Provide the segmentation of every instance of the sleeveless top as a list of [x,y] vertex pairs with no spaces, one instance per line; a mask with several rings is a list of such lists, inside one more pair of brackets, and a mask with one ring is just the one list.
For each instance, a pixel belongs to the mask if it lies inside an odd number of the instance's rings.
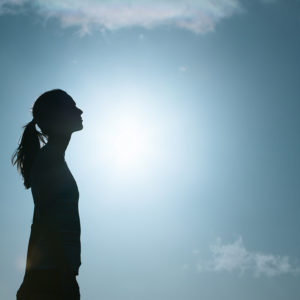
[[[59,182],[58,186],[53,187],[55,190],[55,197],[53,197],[53,212],[65,253],[71,268],[77,276],[81,263],[81,249],[80,236],[81,230],[78,206],[79,196],[78,188],[76,182],[69,169],[65,161],[63,156],[59,158]],[[26,266],[26,270],[47,269],[53,269],[57,268],[53,255],[49,246],[49,240],[40,225],[41,217],[39,210],[39,206],[43,203],[39,182],[39,173],[43,168],[48,157],[43,157],[42,148],[33,165],[31,172],[31,189],[34,202],[34,211],[28,247]],[[46,189],[51,191],[51,182],[49,182]]]

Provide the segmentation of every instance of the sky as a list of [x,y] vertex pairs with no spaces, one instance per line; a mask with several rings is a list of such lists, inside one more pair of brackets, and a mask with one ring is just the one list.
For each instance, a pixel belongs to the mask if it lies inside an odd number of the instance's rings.
[[30,190],[25,190],[20,176],[10,162],[11,155],[16,148],[24,125],[32,119],[31,109],[36,98],[49,89],[60,88],[68,92],[83,111],[83,130],[73,134],[66,155],[66,161],[76,180],[80,193],[79,207],[81,223],[82,260],[78,280],[83,300],[103,299],[110,300],[298,300],[300,293],[300,205],[299,200],[300,102],[300,0],[167,0],[161,1],[79,0],[0,0],[0,48],[1,154],[0,249],[0,299],[13,299],[24,275],[25,260],[33,211],[33,203]]

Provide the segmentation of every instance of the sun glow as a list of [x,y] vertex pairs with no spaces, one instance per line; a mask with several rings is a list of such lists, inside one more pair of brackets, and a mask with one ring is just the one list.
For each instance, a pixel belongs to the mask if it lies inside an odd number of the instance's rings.
[[108,92],[101,90],[89,91],[91,101],[89,106],[85,107],[83,115],[83,123],[84,129],[76,146],[73,140],[74,148],[82,149],[81,154],[78,153],[78,160],[81,170],[86,170],[85,176],[89,176],[90,180],[107,184],[107,188],[113,186],[117,192],[117,186],[128,187],[134,185],[140,187],[164,180],[164,175],[174,165],[173,158],[175,152],[173,148],[175,141],[173,137],[178,123],[178,114],[171,105],[162,105],[160,99],[161,95],[156,95],[153,91],[134,86],[130,88],[124,82],[124,86],[111,88]]
[[151,146],[149,142],[146,129],[141,127],[142,125],[137,120],[128,117],[124,117],[118,121],[112,127],[110,131],[107,135],[107,145],[108,150],[106,154],[107,157],[113,165],[119,169],[131,169],[136,168],[145,162],[145,160],[150,153],[149,152]]
[[90,157],[98,157],[97,161],[92,160],[93,166],[104,173],[106,178],[111,178],[115,180],[118,178],[125,182],[132,179],[137,180],[142,180],[149,177],[159,163],[161,153],[160,148],[159,138],[162,131],[162,127],[157,117],[156,110],[148,103],[152,103],[144,96],[127,92],[122,94],[128,96],[124,99],[120,94],[107,96],[107,99],[114,99],[114,101],[107,102],[101,107],[98,102],[94,111],[89,113],[90,116],[96,114],[93,118],[93,122],[87,125],[91,130],[87,129],[90,133],[90,138],[93,142],[93,152]]

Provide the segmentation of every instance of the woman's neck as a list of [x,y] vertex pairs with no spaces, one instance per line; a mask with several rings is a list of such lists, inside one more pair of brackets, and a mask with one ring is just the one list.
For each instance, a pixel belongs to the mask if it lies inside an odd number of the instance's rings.
[[48,141],[46,145],[48,149],[48,147],[55,149],[55,151],[64,156],[65,154],[66,148],[67,148],[71,138],[71,134],[67,134],[69,135],[52,135],[48,137]]

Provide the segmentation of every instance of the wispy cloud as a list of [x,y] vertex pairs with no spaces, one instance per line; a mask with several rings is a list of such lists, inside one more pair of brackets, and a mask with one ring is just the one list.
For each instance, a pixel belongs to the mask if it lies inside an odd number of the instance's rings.
[[289,257],[246,250],[242,238],[240,237],[232,243],[224,244],[219,237],[213,245],[210,246],[212,258],[208,261],[204,262],[198,262],[197,267],[199,272],[207,271],[222,272],[220,271],[231,272],[236,272],[241,275],[247,272],[249,272],[256,277],[263,276],[271,277],[286,274],[291,274],[296,275],[300,274],[300,267],[291,263]]
[[242,11],[240,0],[139,0],[137,1],[129,0],[37,0],[33,1],[27,0],[0,0],[0,12],[12,11],[21,7],[27,7],[33,10],[43,17],[48,18],[58,18],[64,27],[75,26],[79,28],[81,34],[91,33],[93,29],[110,30],[136,26],[147,28],[153,28],[159,26],[170,26],[185,29],[197,33],[205,33],[209,31],[213,31],[217,23]]

